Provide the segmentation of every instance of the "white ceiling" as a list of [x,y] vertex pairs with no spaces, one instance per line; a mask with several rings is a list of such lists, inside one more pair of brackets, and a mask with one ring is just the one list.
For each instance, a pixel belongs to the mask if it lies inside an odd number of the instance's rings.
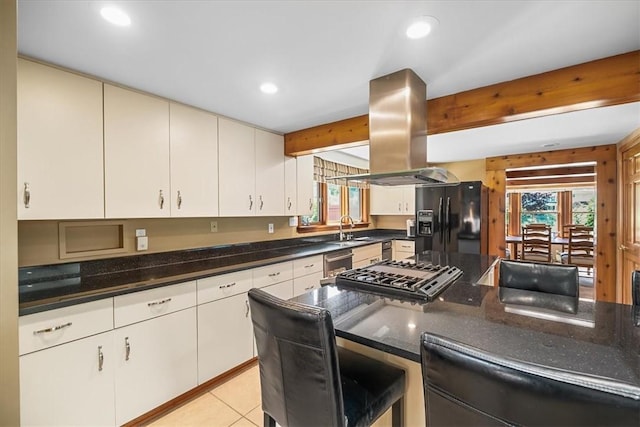
[[[18,0],[18,47],[20,53],[136,88],[283,133],[367,113],[368,83],[370,79],[404,68],[412,68],[427,84],[428,99],[640,49],[640,1],[203,1],[102,1]],[[549,141],[562,144],[553,149],[613,143],[640,126],[639,104],[597,109],[429,137],[428,156],[430,161],[446,161],[550,149],[539,147]],[[403,35],[406,24],[419,15],[433,15],[441,24],[427,39],[409,40]],[[113,26],[102,19],[98,10],[106,4],[118,5],[131,16],[132,25],[125,28]],[[257,89],[266,79],[280,86],[278,94],[267,96]]]

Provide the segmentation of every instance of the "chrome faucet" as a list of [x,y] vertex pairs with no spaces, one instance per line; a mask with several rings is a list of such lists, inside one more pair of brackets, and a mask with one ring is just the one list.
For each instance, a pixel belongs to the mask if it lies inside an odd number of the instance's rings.
[[351,228],[352,230],[354,227],[354,223],[353,218],[349,215],[344,215],[340,218],[339,223],[339,237],[340,241],[343,241],[346,236],[346,240],[351,240],[352,236],[352,234],[350,233],[345,235],[343,231],[343,221],[345,218],[349,220]]

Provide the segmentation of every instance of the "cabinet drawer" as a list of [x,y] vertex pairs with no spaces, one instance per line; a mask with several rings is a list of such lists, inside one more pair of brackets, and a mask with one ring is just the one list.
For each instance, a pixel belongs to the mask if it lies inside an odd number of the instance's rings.
[[162,287],[114,297],[114,323],[116,328],[145,320],[187,308],[192,307],[196,305],[196,281],[191,281],[180,284]]
[[395,249],[396,251],[405,252],[414,252],[415,250],[415,242],[411,241],[399,240],[394,240]]
[[312,273],[319,272],[323,272],[323,255],[318,255],[316,256],[306,257],[304,258],[293,260],[293,278],[304,276]]
[[257,268],[253,269],[253,287],[259,288],[292,279],[293,277],[293,269],[292,262],[283,262],[285,263],[280,263]]
[[296,296],[306,293],[313,289],[320,288],[320,281],[323,277],[323,273],[324,272],[320,271],[301,277],[294,278],[293,285],[293,295]]
[[252,270],[244,270],[236,272],[220,275],[197,280],[197,298],[198,304],[202,304],[246,292],[253,287]]
[[375,258],[381,258],[382,250],[382,243],[375,243],[377,244],[368,245],[363,247],[353,248],[352,251],[354,255],[353,260],[354,263],[359,261],[372,259]]
[[19,322],[19,351],[21,355],[103,332],[113,329],[113,298],[104,299],[20,317]]

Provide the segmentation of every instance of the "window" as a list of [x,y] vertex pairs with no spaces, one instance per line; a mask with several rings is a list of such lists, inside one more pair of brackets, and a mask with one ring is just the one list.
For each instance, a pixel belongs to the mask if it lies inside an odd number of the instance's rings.
[[572,191],[572,223],[594,227],[595,219],[595,189],[581,189]]
[[366,186],[358,187],[358,183],[334,179],[341,176],[363,174],[368,172],[367,170],[343,164],[337,163],[314,156],[314,178],[315,182],[313,211],[312,215],[300,217],[298,232],[305,232],[338,229],[341,216],[348,215],[352,218],[356,227],[368,227],[368,195],[369,191]]
[[507,193],[505,203],[506,235],[520,235],[522,226],[533,223],[541,223],[550,225],[552,230],[560,234],[566,224],[578,224],[590,226],[595,226],[595,205],[596,195],[595,188],[589,188],[574,188],[569,190],[549,191],[526,190]]
[[340,218],[345,215],[351,216],[356,227],[360,226],[365,227],[369,225],[368,221],[367,196],[369,190],[360,188],[328,183],[321,183],[317,182],[314,188],[314,197],[313,214],[308,216],[300,216],[300,222],[301,226],[297,227],[299,232],[312,231],[317,231],[323,229],[338,229]]
[[553,231],[558,231],[558,197],[556,192],[523,192],[521,195],[521,225],[524,226],[533,223],[540,223],[549,225]]

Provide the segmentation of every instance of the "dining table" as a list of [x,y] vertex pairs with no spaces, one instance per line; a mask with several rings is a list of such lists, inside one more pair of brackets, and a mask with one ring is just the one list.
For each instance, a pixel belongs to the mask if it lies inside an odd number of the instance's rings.
[[[518,247],[522,242],[522,235],[507,235],[505,240],[508,245],[513,245],[513,250],[512,254],[514,259],[517,258],[518,251]],[[551,244],[563,245],[563,247],[569,244],[569,237],[552,236]]]

